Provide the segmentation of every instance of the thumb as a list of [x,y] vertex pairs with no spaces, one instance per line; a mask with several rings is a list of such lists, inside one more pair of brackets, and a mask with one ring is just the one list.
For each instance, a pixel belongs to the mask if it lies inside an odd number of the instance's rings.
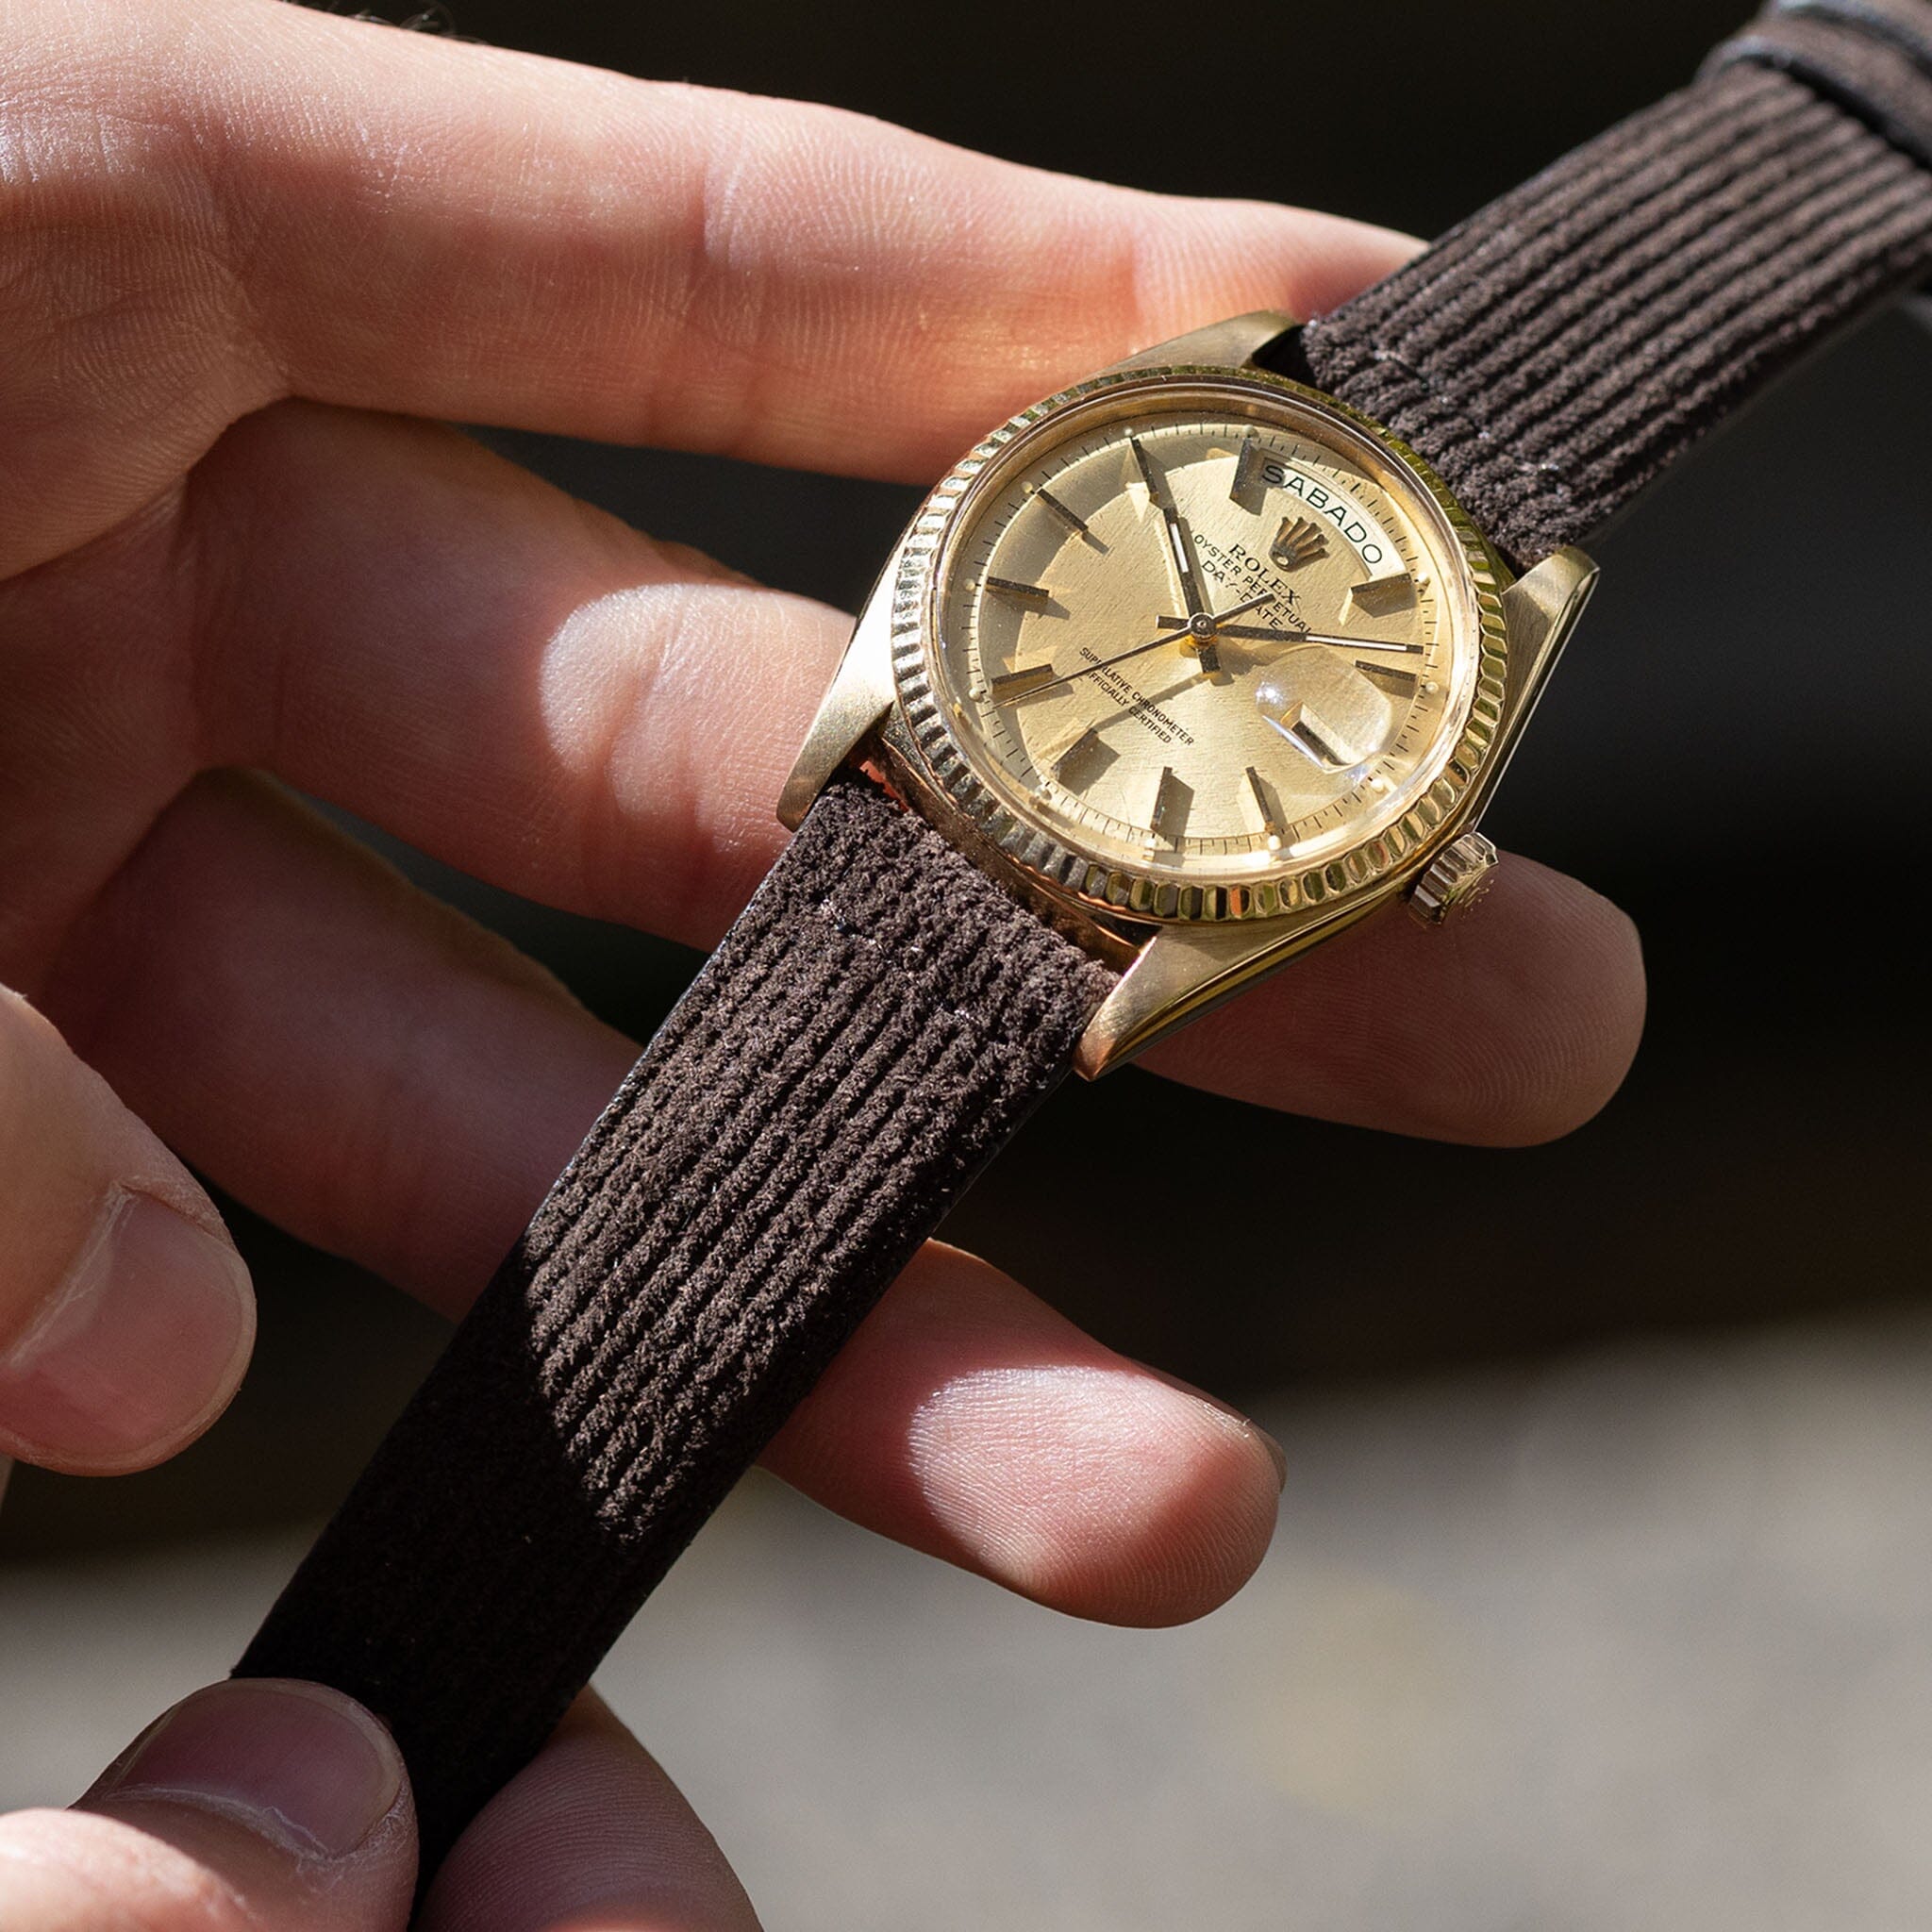
[[277,1679],[217,1684],[184,1700],[142,1735],[71,1811],[29,1811],[0,1820],[0,1924],[10,1932],[97,1932],[102,1925],[140,1925],[143,1932],[401,1932],[408,1918],[416,1863],[413,1810],[400,1757],[386,1729],[353,1701],[318,1686]]

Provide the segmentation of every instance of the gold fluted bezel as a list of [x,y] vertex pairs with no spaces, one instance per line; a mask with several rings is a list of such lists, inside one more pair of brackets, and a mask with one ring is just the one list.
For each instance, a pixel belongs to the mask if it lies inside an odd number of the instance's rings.
[[[1476,526],[1424,459],[1381,425],[1336,399],[1265,371],[1179,363],[1116,371],[1090,379],[1023,409],[976,445],[931,492],[903,543],[891,594],[891,654],[894,687],[910,743],[934,791],[953,803],[986,841],[1048,892],[1137,920],[1181,924],[1273,918],[1339,905],[1392,873],[1407,870],[1457,828],[1461,805],[1489,760],[1503,715],[1508,675],[1508,643],[1501,598],[1509,575]],[[1193,882],[1085,852],[1014,810],[976,772],[939,684],[940,610],[949,540],[971,520],[988,480],[1004,475],[1015,445],[1046,435],[1053,421],[1105,395],[1164,394],[1181,384],[1224,392],[1232,404],[1258,393],[1286,401],[1367,441],[1440,515],[1458,553],[1474,618],[1476,660],[1466,709],[1442,738],[1438,768],[1421,797],[1396,820],[1313,865],[1287,860],[1279,870],[1240,883]]]

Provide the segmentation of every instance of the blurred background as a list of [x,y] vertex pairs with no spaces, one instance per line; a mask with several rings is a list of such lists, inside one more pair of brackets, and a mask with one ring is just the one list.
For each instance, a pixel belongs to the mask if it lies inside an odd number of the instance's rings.
[[[1118,1633],[1068,1623],[848,1529],[761,1476],[748,1481],[615,1655],[603,1685],[699,1803],[773,1927],[1259,1927],[1890,1932],[1932,1921],[1932,1347],[1925,971],[1909,935],[1932,713],[1925,580],[1932,564],[1932,337],[1895,311],[1808,366],[1596,545],[1604,585],[1491,819],[1500,842],[1582,875],[1639,920],[1652,976],[1651,1026],[1629,1085],[1601,1118],[1561,1144],[1517,1153],[1445,1148],[1274,1117],[1128,1074],[1062,1092],[1027,1132],[1052,1160],[1004,1159],[948,1228],[1119,1347],[1242,1403],[1287,1443],[1291,1469],[1275,1551],[1242,1600],[1186,1633]],[[463,33],[642,75],[824,100],[1024,161],[1171,191],[1279,197],[1429,234],[1691,74],[1741,0],[1288,3],[1179,28],[1104,5],[981,6],[931,19],[887,6],[686,8],[458,0]],[[261,1348],[247,1391],[206,1441],[161,1472],[106,1484],[17,1473],[0,1528],[0,1804],[67,1800],[160,1705],[222,1671],[441,1341],[429,1316],[234,1210],[262,1293]],[[848,608],[860,599],[916,491],[494,433],[491,442],[640,525]],[[1058,1212],[1126,1138],[1237,1134],[1253,1191],[1219,1219],[1211,1266],[1132,1225]],[[649,939],[546,912],[396,851],[412,874],[515,937],[615,1024],[646,1035],[696,962]],[[1255,1213],[1290,1177],[1325,1208],[1284,1256]],[[1179,138],[1143,139],[1184,48],[1201,85]]]

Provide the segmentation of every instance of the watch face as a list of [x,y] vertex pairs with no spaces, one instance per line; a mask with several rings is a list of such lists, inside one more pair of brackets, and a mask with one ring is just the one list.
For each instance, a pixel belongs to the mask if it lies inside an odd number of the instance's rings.
[[1467,732],[1491,649],[1478,607],[1481,542],[1405,458],[1319,397],[1267,377],[1141,376],[1095,382],[1019,419],[966,468],[951,504],[936,496],[943,534],[923,590],[924,611],[908,710],[934,772],[1023,863],[1088,896],[1159,917],[1219,917],[1286,909],[1293,898],[1346,890],[1424,842],[1480,758],[1488,731]]

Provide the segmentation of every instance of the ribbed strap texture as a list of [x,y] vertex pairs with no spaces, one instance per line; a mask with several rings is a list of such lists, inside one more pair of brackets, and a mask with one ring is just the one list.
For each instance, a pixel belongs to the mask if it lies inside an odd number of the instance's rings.
[[1680,452],[1829,334],[1932,269],[1932,174],[1860,120],[1786,74],[1748,60],[1724,66],[1576,152],[1457,227],[1406,268],[1300,334],[1299,353],[1308,379],[1377,419],[1421,453],[1504,552],[1524,564],[1594,532]]
[[1932,169],[1932,5],[1926,0],[1775,0],[1748,30],[1720,46],[1706,64],[1707,73],[1744,61],[1772,67],[1790,75],[1875,128],[1884,138]]
[[238,1674],[313,1678],[351,1693],[388,1721],[410,1766],[427,1874],[480,1805],[535,1752],[635,1610],[978,1170],[1060,1077],[1110,975],[1014,902],[937,834],[861,780],[829,787],[742,917],[653,1041],[268,1618]]

